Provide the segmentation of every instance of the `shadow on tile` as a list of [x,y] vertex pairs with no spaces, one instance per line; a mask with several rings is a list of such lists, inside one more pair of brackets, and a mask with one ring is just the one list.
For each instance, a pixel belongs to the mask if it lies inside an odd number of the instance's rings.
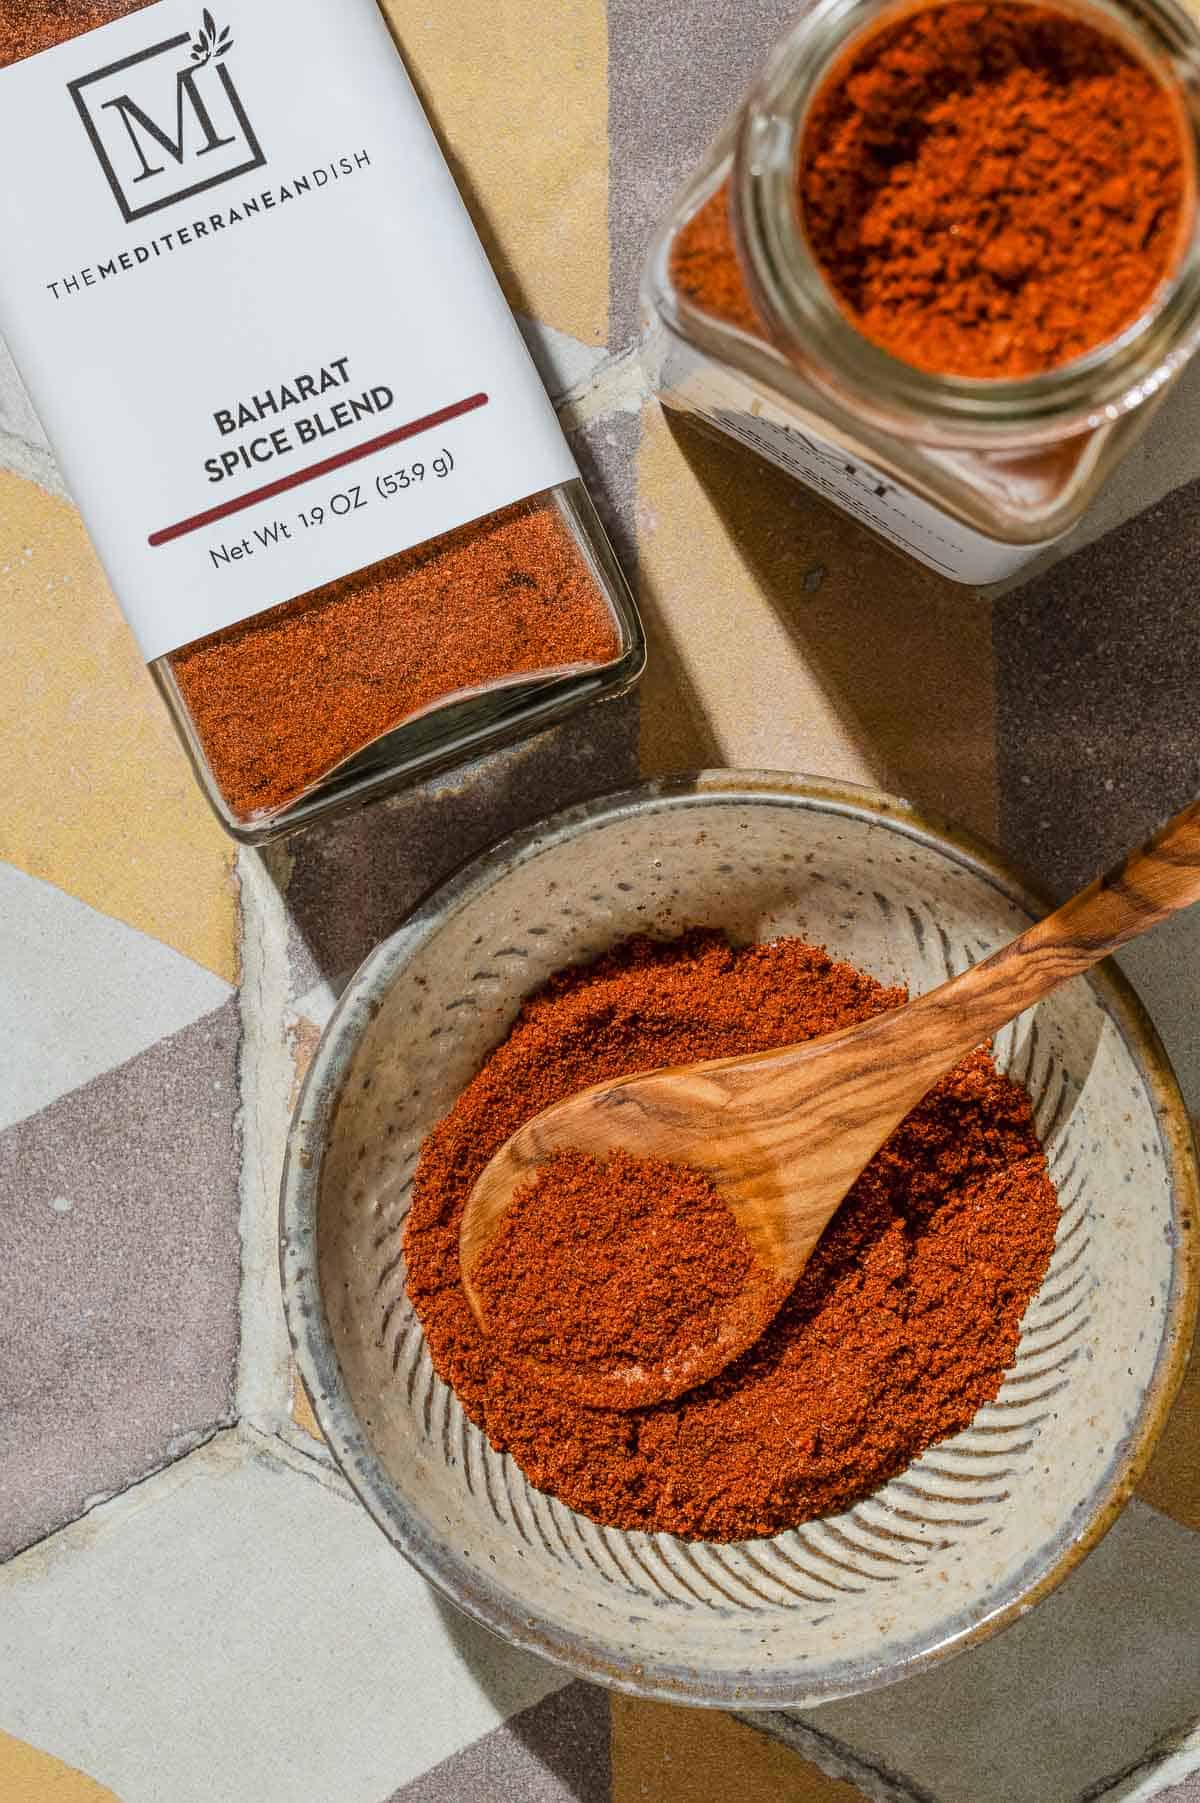
[[1195,598],[1195,542],[1200,510],[1200,482],[1177,490],[1136,518],[994,604],[1000,816],[1004,843],[1057,891],[1066,892],[1089,879],[1200,791],[1200,617]]
[[265,854],[265,863],[288,908],[292,996],[299,996],[324,978],[338,992],[369,951],[400,924],[427,892],[475,854],[539,816],[636,780],[636,701],[631,698],[597,705],[573,720],[522,745],[480,761],[425,787],[399,794],[308,832]]
[[773,1721],[802,1753],[821,1745],[848,1748],[865,1766],[899,1771],[916,1793],[952,1803],[1079,1803],[1106,1795],[1119,1778],[1165,1755],[1187,1735],[1200,1715],[1200,1637],[1194,1601],[1200,1570],[1200,1538],[1135,1502],[1078,1570],[1026,1618],[980,1647],[883,1691]]
[[[503,1725],[397,1792],[390,1803],[490,1803],[491,1798],[519,1798],[522,1803],[609,1803],[611,1788],[611,1726],[608,1694],[599,1687],[569,1678],[563,1672],[561,1684],[547,1696],[509,1718]],[[444,1599],[434,1598],[446,1631],[476,1684],[502,1710],[505,1696],[496,1690],[496,1674],[504,1659],[504,1642],[490,1636]]]
[[[781,704],[802,706],[805,689],[834,716],[843,747],[873,781],[994,836],[994,743],[990,602],[904,558],[747,451],[668,414],[667,425],[678,457],[734,549],[750,598],[764,597],[786,631],[798,668],[777,673]],[[739,596],[711,597],[708,605],[726,605],[734,622]],[[760,707],[772,696],[772,670],[763,669]]]

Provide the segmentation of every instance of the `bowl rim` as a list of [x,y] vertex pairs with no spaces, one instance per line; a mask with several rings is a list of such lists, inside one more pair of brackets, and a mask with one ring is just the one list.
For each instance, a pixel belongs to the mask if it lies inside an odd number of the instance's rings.
[[295,1360],[331,1455],[355,1494],[396,1549],[450,1602],[507,1642],[588,1680],[645,1699],[738,1710],[804,1707],[886,1686],[983,1641],[1018,1619],[1062,1582],[1113,1526],[1148,1464],[1185,1373],[1200,1301],[1200,1160],[1189,1114],[1165,1049],[1134,987],[1110,959],[1085,974],[1142,1074],[1159,1129],[1179,1221],[1162,1337],[1136,1428],[1121,1446],[1093,1511],[1047,1566],[1016,1574],[1006,1601],[948,1638],[881,1666],[866,1665],[856,1682],[814,1680],[798,1669],[765,1671],[757,1682],[689,1679],[645,1666],[627,1655],[601,1656],[577,1635],[521,1611],[487,1575],[464,1564],[411,1513],[361,1426],[341,1373],[321,1294],[315,1239],[323,1153],[349,1063],[399,970],[448,918],[513,869],[552,846],[628,816],[715,805],[776,804],[878,822],[946,854],[1035,918],[1053,906],[1043,891],[983,839],[936,813],[866,785],[784,771],[715,769],[647,780],[570,806],[510,834],[470,858],[425,894],[397,929],[370,952],[343,990],[308,1069],[289,1124],[279,1202],[279,1261],[285,1317]]

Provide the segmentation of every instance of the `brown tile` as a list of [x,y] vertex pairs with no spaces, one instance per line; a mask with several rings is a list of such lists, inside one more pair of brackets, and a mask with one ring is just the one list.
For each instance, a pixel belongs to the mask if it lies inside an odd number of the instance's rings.
[[1200,1533],[1200,1341],[1199,1337],[1194,1345],[1181,1388],[1150,1463],[1138,1486],[1137,1493],[1141,1499],[1174,1518],[1177,1522]]
[[858,1788],[832,1779],[796,1753],[723,1714],[613,1696],[612,1703],[613,1731],[613,1770],[612,1803],[733,1803],[858,1803],[865,1803]]
[[1196,602],[1196,544],[1200,518],[1200,483],[1190,484],[997,603],[994,611],[1000,816],[1004,844],[1045,882],[1064,893],[1081,884],[1142,838],[1153,825],[1200,793],[1200,610]]
[[213,1426],[230,1418],[236,1349],[239,1260],[235,1129],[238,1015],[231,1002],[0,1135],[0,1173],[5,1253],[0,1269],[0,1496],[0,1559],[78,1515],[90,1498],[120,1489],[181,1452]]

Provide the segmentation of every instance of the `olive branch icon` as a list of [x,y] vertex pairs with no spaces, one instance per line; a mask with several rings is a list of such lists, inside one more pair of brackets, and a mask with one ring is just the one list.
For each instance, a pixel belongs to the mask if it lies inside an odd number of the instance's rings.
[[202,15],[202,25],[191,45],[191,60],[198,68],[212,60],[222,58],[232,47],[231,29],[227,26],[218,31],[211,13],[206,7]]

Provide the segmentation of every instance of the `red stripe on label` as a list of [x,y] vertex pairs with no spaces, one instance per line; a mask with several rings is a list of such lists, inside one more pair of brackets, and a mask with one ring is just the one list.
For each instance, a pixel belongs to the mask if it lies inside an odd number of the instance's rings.
[[150,547],[158,547],[362,459],[402,441],[427,431],[487,404],[489,399],[487,393],[477,393],[342,452],[153,533],[149,537]]

